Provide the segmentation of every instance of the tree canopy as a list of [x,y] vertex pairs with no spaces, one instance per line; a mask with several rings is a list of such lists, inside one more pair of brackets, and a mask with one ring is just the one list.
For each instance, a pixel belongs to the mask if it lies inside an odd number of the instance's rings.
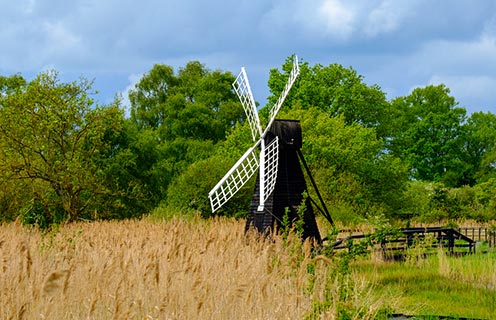
[[435,86],[431,85],[424,88],[416,88],[409,96],[396,98],[392,101],[393,131],[388,148],[396,155],[409,163],[411,177],[418,180],[435,181],[443,181],[452,186],[458,186],[470,183],[468,173],[470,169],[470,164],[463,161],[463,149],[464,129],[463,124],[466,119],[466,113],[465,109],[458,107],[453,97],[449,95],[449,89],[443,85]]
[[16,83],[8,88],[0,99],[0,141],[2,148],[1,176],[3,181],[29,181],[31,207],[27,206],[24,210],[31,211],[37,206],[43,210],[46,220],[51,221],[58,213],[71,222],[94,207],[94,196],[107,192],[100,169],[93,160],[108,152],[109,145],[105,138],[121,130],[121,121],[122,111],[115,105],[104,107],[95,106],[89,95],[91,83],[83,79],[78,82],[68,83],[61,83],[56,72],[48,72],[41,74],[32,81],[28,83],[15,76],[10,79],[10,83]]
[[[298,105],[304,109],[316,107],[330,116],[342,116],[347,124],[358,123],[370,128],[375,128],[378,137],[384,137],[388,129],[389,118],[388,105],[385,94],[377,85],[370,86],[364,83],[363,77],[351,68],[345,68],[337,63],[326,66],[319,64],[310,67],[307,63],[301,63],[299,76],[287,99],[286,106]],[[276,69],[271,69],[268,84],[272,95],[269,98],[269,104],[275,104],[279,93],[283,89],[288,75],[291,70],[292,57],[288,57],[282,68],[283,72]]]
[[156,65],[137,83],[135,88],[130,92],[131,110],[131,118],[139,128],[149,128],[158,130],[158,134],[161,139],[169,141],[179,138],[191,138],[197,140],[210,140],[215,143],[225,138],[226,132],[237,123],[244,120],[244,113],[231,86],[235,78],[230,72],[210,71],[198,61],[189,63],[175,75],[172,67],[164,65]]

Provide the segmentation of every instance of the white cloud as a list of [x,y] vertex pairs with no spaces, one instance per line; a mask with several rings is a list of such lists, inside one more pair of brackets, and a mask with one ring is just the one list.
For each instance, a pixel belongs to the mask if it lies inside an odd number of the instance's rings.
[[325,28],[325,32],[339,38],[348,38],[353,32],[355,28],[356,13],[353,9],[346,6],[338,0],[324,0],[322,4],[317,9],[319,23]]
[[482,33],[482,37],[485,38],[496,38],[496,13],[494,16],[485,23],[484,28]]
[[53,22],[45,21],[42,25],[43,32],[46,34],[47,40],[53,50],[57,51],[62,50],[70,50],[75,49],[79,46],[81,42],[81,38],[73,33],[61,22]]
[[139,82],[143,75],[144,74],[133,74],[135,73],[128,75],[128,84],[125,88],[125,89],[120,92],[120,94],[122,97],[122,105],[125,111],[126,118],[127,117],[131,116],[130,115],[131,104],[129,98],[129,94],[130,90],[134,89],[136,84]]
[[[266,82],[270,68],[280,67],[286,57],[294,52],[310,63],[339,63],[345,66],[352,66],[360,74],[396,95],[408,94],[405,90],[416,84],[426,84],[430,81],[444,81],[458,95],[466,95],[460,90],[469,87],[472,94],[486,95],[482,88],[491,87],[496,67],[496,2],[492,0],[479,0],[475,6],[470,0],[460,0],[448,3],[423,0],[242,0],[237,2],[215,1],[170,0],[166,1],[98,0],[19,0],[2,3],[0,14],[0,74],[20,72],[36,74],[46,66],[51,66],[64,74],[81,75],[96,79],[97,89],[105,88],[108,92],[105,96],[113,97],[119,91],[127,101],[127,93],[140,76],[156,63],[163,63],[178,67],[192,60],[199,60],[211,68],[222,68],[237,73],[240,66],[248,67],[256,95],[266,91]],[[458,83],[462,88],[454,89]]]
[[389,33],[398,29],[409,15],[418,6],[418,2],[411,2],[388,0],[357,0],[353,1],[337,0],[303,0],[285,1],[279,0],[266,15],[263,25],[268,27],[269,32],[276,33],[296,25],[300,27],[299,32],[314,39],[323,38],[339,41],[347,41],[364,37],[372,38],[384,33]]
[[25,0],[21,5],[25,14],[30,14],[34,12],[35,4],[35,0]]
[[496,39],[492,36],[486,33],[482,33],[478,38],[470,41],[459,41],[437,40],[425,43],[419,51],[413,53],[410,58],[411,72],[425,75],[436,73],[450,75],[468,75],[481,74],[483,75],[496,74]]
[[288,30],[292,34],[296,34],[306,39],[319,39],[324,38],[338,40],[347,40],[355,30],[355,12],[353,8],[341,0],[296,0],[292,1],[276,0],[272,8],[265,13],[260,20],[260,27],[264,32],[263,36],[270,35],[277,39],[282,35],[287,39]]
[[401,22],[401,20],[404,16],[406,7],[403,2],[399,7],[397,1],[386,0],[380,2],[378,6],[371,11],[368,15],[367,20],[364,26],[363,31],[365,34],[371,37],[374,37],[382,33],[386,33],[391,32],[397,29]]
[[444,84],[450,89],[452,95],[468,113],[483,110],[496,110],[494,95],[496,91],[496,39],[494,31],[494,18],[473,38],[465,41],[457,40],[436,39],[422,44],[418,50],[411,53],[409,57],[397,57],[405,67],[403,75],[398,73],[392,76],[399,79],[400,77],[409,78],[410,83],[421,84],[417,86],[410,85],[409,88],[420,87],[431,84],[435,85]]

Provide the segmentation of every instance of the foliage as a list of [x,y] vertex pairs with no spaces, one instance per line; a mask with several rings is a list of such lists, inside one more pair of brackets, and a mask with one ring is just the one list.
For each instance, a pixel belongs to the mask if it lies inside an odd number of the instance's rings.
[[466,117],[465,109],[456,107],[455,99],[449,95],[449,89],[443,85],[435,86],[430,85],[424,88],[416,88],[409,96],[396,98],[392,102],[392,112],[393,118],[392,135],[389,141],[388,148],[394,155],[406,161],[409,165],[411,177],[416,180],[433,181],[441,181],[450,186],[459,186],[471,183],[469,174],[471,167],[469,163],[463,161],[463,129],[462,124]]
[[491,179],[488,181],[477,185],[473,187],[465,186],[458,188],[447,188],[442,183],[414,181],[408,183],[408,187],[404,197],[405,202],[400,215],[401,217],[427,223],[433,223],[447,220],[452,222],[463,219],[472,219],[481,222],[487,222],[496,219],[495,208],[494,206],[496,197],[494,184],[495,180]]
[[[212,214],[208,198],[208,193],[216,184],[228,171],[252,144],[252,139],[247,123],[243,125],[238,125],[230,132],[225,141],[217,144],[215,149],[210,156],[192,163],[183,170],[173,181],[168,189],[165,204],[167,207],[180,208],[186,210],[192,210],[197,212],[204,217],[210,217]],[[216,215],[243,217],[247,215],[251,198],[253,193],[254,183],[255,176],[253,177],[251,183],[247,183],[235,196],[216,212]]]
[[[31,188],[30,182],[25,180],[16,180],[8,179],[9,175],[8,173],[9,169],[4,167],[5,159],[0,159],[0,221],[14,221],[18,216],[22,209],[32,196],[30,192]],[[2,146],[0,150],[4,150]]]
[[206,171],[202,171],[206,164],[209,171],[213,166],[204,162],[213,155],[216,144],[223,141],[227,132],[244,119],[244,114],[241,106],[231,87],[234,78],[230,72],[211,71],[197,61],[189,63],[175,74],[171,66],[155,65],[136,85],[130,93],[131,109],[130,121],[135,131],[135,137],[130,143],[131,153],[138,155],[137,162],[136,178],[140,180],[153,207],[164,201],[171,205],[201,211],[205,217],[209,208],[207,203],[208,179],[203,179]]
[[155,193],[150,191],[151,188],[157,188],[158,184],[155,180],[151,179],[146,170],[147,166],[152,164],[157,155],[156,144],[152,143],[153,139],[145,133],[138,135],[128,121],[122,120],[123,129],[119,132],[115,132],[107,137],[110,148],[97,159],[93,158],[104,177],[104,183],[108,189],[108,193],[103,196],[99,210],[89,219],[120,218],[129,218],[143,215],[153,209],[155,205],[154,198]]
[[24,87],[26,85],[26,81],[21,75],[17,74],[18,75],[8,76],[10,77],[2,76],[0,74],[0,96],[7,96],[14,93],[14,92],[20,88]]
[[[376,85],[369,86],[365,84],[361,75],[351,68],[345,68],[338,64],[332,64],[328,66],[317,64],[312,67],[303,62],[300,66],[300,74],[286,101],[285,106],[299,105],[304,110],[315,107],[332,117],[342,116],[347,125],[358,123],[369,128],[375,128],[378,137],[385,137],[389,121],[388,105],[384,92]],[[282,68],[282,72],[277,69],[271,69],[268,84],[272,95],[268,97],[270,106],[275,103],[279,94],[283,89],[288,75],[291,70],[293,57],[289,56]]]
[[[158,208],[169,208],[168,212],[193,212],[209,218],[212,214],[208,202],[208,192],[246,150],[253,145],[242,107],[231,86],[234,76],[229,72],[211,71],[198,61],[192,61],[175,71],[171,66],[157,64],[145,74],[130,92],[131,116],[126,119],[118,99],[108,105],[98,105],[93,100],[92,82],[85,79],[63,84],[55,71],[45,72],[28,82],[20,74],[0,77],[0,221],[10,221],[19,218],[27,223],[45,226],[64,221],[139,217]],[[413,89],[411,94],[388,101],[378,85],[365,85],[363,77],[354,70],[337,64],[312,66],[300,62],[301,73],[287,98],[279,117],[300,120],[303,131],[303,153],[334,219],[346,225],[355,225],[374,215],[426,222],[451,221],[470,218],[483,222],[495,219],[496,116],[490,113],[474,112],[469,117],[444,85]],[[282,90],[292,66],[292,55],[280,68],[271,70],[268,84],[271,92],[268,104],[259,111],[263,121]],[[245,215],[253,192],[254,179],[215,214],[240,217]]]
[[472,182],[483,182],[496,177],[496,172],[495,168],[496,160],[496,115],[491,113],[473,112],[464,125],[465,130],[466,130],[464,138],[465,151],[463,154],[465,157],[465,161],[471,165],[472,170],[471,174]]
[[136,85],[129,95],[131,104],[131,120],[140,128],[149,128],[158,130],[158,137],[163,141],[171,141],[179,137],[197,140],[210,140],[215,143],[225,138],[225,133],[239,121],[243,121],[244,115],[242,108],[235,94],[231,88],[231,84],[234,80],[234,76],[230,72],[210,71],[198,61],[190,62],[175,75],[172,67],[164,65],[155,65]]
[[32,202],[37,212],[43,212],[49,225],[57,215],[53,212],[63,210],[66,220],[73,221],[94,209],[94,197],[107,192],[101,171],[92,159],[100,157],[110,147],[105,140],[106,136],[121,130],[122,111],[115,105],[105,107],[95,106],[90,96],[91,83],[84,79],[71,83],[60,83],[57,72],[52,71],[41,74],[32,81],[26,84],[19,80],[19,86],[0,97],[0,118],[1,170],[2,180],[16,184],[22,181],[29,181],[29,198],[24,200]]
[[469,217],[481,222],[485,222],[492,221],[496,220],[496,178],[492,178],[487,181],[480,183],[472,188],[474,193],[474,198],[471,207],[472,209],[469,214]]
[[[171,207],[193,210],[199,213],[204,217],[209,217],[212,215],[208,197],[208,193],[211,189],[229,169],[232,162],[227,158],[216,155],[207,159],[198,161],[189,166],[178,178],[174,180],[168,190],[167,201],[167,205]],[[253,192],[253,183],[248,183],[248,185],[240,190],[237,194],[215,214],[238,217],[246,217],[249,210],[250,199]],[[197,178],[202,176],[202,179]]]
[[311,171],[324,198],[331,207],[331,216],[334,205],[338,208],[344,203],[348,204],[360,217],[365,217],[368,212],[384,211],[391,215],[401,206],[401,193],[405,186],[406,181],[406,169],[399,160],[383,152],[385,143],[376,137],[374,129],[367,128],[359,124],[347,125],[343,117],[332,117],[316,108],[304,109],[294,107],[291,111],[282,112],[282,117],[300,120],[303,133],[304,144],[302,149]]

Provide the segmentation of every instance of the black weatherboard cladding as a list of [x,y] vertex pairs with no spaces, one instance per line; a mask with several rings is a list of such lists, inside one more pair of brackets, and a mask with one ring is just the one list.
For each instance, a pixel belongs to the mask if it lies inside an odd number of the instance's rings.
[[[267,146],[276,136],[279,138],[279,149],[278,172],[274,190],[270,197],[266,200],[264,209],[261,213],[257,211],[259,203],[259,179],[257,179],[253,198],[251,203],[250,212],[246,225],[246,229],[253,227],[261,233],[269,233],[276,225],[281,228],[281,223],[287,207],[290,221],[295,221],[298,217],[298,207],[303,203],[303,192],[308,190],[297,152],[302,147],[302,134],[299,121],[291,120],[275,120],[269,132],[265,138],[265,142]],[[321,239],[310,198],[306,198],[306,209],[303,216],[304,221],[303,228],[303,238],[312,238],[321,243]]]

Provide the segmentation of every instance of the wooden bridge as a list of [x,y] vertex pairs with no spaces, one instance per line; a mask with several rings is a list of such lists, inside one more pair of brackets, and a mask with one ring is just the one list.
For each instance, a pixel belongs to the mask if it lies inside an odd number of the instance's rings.
[[[489,246],[494,246],[496,242],[496,232],[491,231],[487,228],[462,228],[426,227],[420,227],[418,228],[408,228],[400,229],[398,234],[393,236],[385,237],[381,242],[375,244],[380,246],[384,254],[393,256],[397,255],[401,255],[401,251],[422,243],[431,247],[437,247],[441,246],[447,249],[449,253],[455,255],[471,253],[475,253],[477,242],[486,241]],[[362,234],[351,234],[343,238],[338,239],[333,245],[335,249],[344,249],[348,248],[356,241],[362,241],[372,235]]]

